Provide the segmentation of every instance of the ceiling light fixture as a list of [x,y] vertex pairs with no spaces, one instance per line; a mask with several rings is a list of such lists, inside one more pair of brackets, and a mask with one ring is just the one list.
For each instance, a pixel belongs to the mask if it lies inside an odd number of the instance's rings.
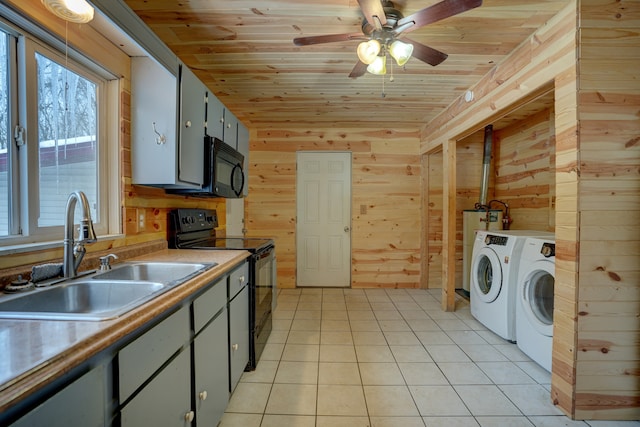
[[396,61],[399,67],[405,65],[412,55],[414,48],[412,44],[403,42],[398,40],[396,40],[389,46],[388,50],[390,54]]
[[88,23],[93,19],[94,13],[94,8],[85,0],[41,0],[44,6],[52,13],[63,20],[76,23]]
[[358,57],[361,62],[368,65],[373,63],[376,59],[381,50],[381,46],[378,40],[373,39],[368,41],[362,42],[358,45],[357,52]]
[[385,75],[386,73],[386,55],[382,55],[384,56],[377,56],[373,62],[367,67],[367,71],[372,74],[379,75]]
[[360,43],[357,48],[357,54],[360,61],[368,66],[367,71],[372,74],[381,75],[386,74],[386,53],[389,53],[399,66],[404,66],[411,57],[414,49],[412,44],[403,42],[398,40],[395,40],[389,44],[382,45],[378,39],[372,39]]

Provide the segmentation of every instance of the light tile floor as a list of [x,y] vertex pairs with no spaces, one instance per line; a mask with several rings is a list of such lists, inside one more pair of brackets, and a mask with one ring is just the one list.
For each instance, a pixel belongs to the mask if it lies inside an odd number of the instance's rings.
[[514,345],[493,334],[471,316],[468,304],[460,298],[456,312],[443,312],[440,307],[440,290],[322,289],[285,289],[280,291],[273,322],[273,330],[255,372],[245,372],[232,396],[220,427],[481,427],[523,426],[640,427],[640,421],[571,421],[550,403],[550,374],[533,362]]

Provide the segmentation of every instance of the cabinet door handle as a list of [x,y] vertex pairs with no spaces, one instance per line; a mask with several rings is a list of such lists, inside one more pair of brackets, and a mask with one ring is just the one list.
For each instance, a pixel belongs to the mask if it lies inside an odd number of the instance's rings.
[[184,418],[187,422],[191,423],[194,419],[194,411],[189,411],[185,414]]
[[237,351],[239,347],[240,346],[236,343],[237,344],[232,344],[232,346],[231,346],[233,351]]
[[238,279],[240,285],[244,284],[245,280],[245,276],[243,275],[242,277],[241,275]]
[[206,390],[199,393],[199,398],[201,401],[205,401],[206,400],[208,395]]

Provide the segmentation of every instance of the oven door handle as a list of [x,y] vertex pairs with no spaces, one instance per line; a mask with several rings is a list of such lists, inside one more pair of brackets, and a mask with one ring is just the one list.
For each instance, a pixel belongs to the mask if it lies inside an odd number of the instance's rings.
[[273,247],[271,246],[267,248],[255,254],[255,259],[257,260],[261,260],[273,254]]

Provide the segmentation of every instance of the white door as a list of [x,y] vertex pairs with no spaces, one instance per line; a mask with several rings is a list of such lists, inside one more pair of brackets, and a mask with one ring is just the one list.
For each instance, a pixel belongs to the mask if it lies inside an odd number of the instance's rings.
[[351,220],[351,152],[297,152],[297,213],[296,234],[297,286],[342,287],[350,287],[351,277],[351,246],[350,242]]

